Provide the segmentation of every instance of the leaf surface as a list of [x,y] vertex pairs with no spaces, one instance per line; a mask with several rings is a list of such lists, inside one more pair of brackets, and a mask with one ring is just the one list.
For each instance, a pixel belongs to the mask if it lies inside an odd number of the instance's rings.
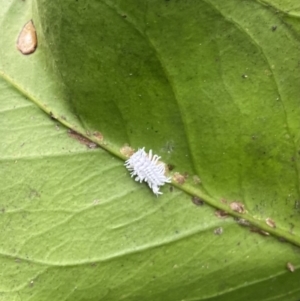
[[[1,268],[0,297],[4,300],[246,300],[299,300],[300,233],[299,174],[300,81],[299,64],[299,20],[296,2],[226,1],[196,1],[192,3],[181,1],[16,1],[1,1],[0,24],[0,125],[2,141],[0,148],[1,175],[0,222],[1,226],[0,253]],[[133,181],[124,167],[120,149],[126,142],[135,149],[145,146],[147,150],[152,149],[177,171],[188,176],[185,185],[163,186],[163,196],[156,198],[146,186]],[[38,48],[32,55],[24,56],[16,48],[16,41],[23,26],[30,18],[34,22],[38,37]],[[247,210],[243,215],[229,208],[232,201],[242,202]],[[217,219],[214,207],[229,212],[237,218]],[[195,206],[190,195],[201,197],[210,205]],[[276,223],[276,229],[266,225],[268,217]],[[289,261],[296,269],[293,274],[285,267]],[[92,141],[87,142],[70,131],[74,130]],[[267,231],[275,236],[262,236]],[[95,143],[105,149],[95,148]]]

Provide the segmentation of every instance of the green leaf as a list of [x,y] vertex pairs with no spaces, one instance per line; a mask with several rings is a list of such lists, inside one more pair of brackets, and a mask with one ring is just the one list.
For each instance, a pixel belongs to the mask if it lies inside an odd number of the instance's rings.
[[[0,157],[1,194],[0,201],[0,300],[162,300],[166,301],[183,300],[298,300],[300,295],[300,218],[299,167],[300,135],[300,76],[299,67],[300,27],[298,1],[188,1],[146,1],[120,0],[90,1],[0,0],[0,128],[1,132]],[[178,172],[187,177],[185,184],[179,184],[173,176],[172,186],[162,187],[163,195],[157,199],[147,186],[133,181],[123,165],[125,157],[120,150],[126,143],[136,149],[143,146],[160,154],[165,162],[174,167],[171,174]],[[16,43],[23,26],[32,19],[37,32],[38,46],[34,54],[24,55],[16,49]],[[237,212],[231,208],[234,201],[244,204],[245,212]],[[227,211],[234,217],[218,218],[215,209]],[[204,199],[206,203],[200,207],[193,204],[193,200]],[[292,273],[287,266],[288,262],[296,269]]]

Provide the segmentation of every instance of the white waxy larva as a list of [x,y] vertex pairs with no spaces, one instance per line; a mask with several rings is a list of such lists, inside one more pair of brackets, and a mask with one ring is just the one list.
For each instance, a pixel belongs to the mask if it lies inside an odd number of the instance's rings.
[[157,195],[162,194],[159,190],[160,186],[162,186],[166,183],[170,183],[171,179],[165,176],[165,167],[164,163],[158,162],[161,157],[152,154],[152,150],[150,150],[148,155],[145,151],[144,147],[133,154],[125,163],[126,168],[130,171],[131,177],[135,177],[135,181],[143,182],[143,181],[147,183],[150,188],[152,189],[153,193]]

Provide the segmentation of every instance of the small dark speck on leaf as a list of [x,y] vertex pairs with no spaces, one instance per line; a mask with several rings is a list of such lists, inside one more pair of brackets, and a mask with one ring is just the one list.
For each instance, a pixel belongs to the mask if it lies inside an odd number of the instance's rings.
[[54,113],[50,111],[50,118],[54,120],[55,120],[58,118],[53,114]]
[[169,171],[172,171],[175,167],[175,166],[171,164],[167,164],[167,167]]
[[37,190],[33,189],[30,189],[29,198],[32,199],[36,198],[40,198],[40,194]]
[[90,144],[89,142],[88,146],[87,144],[88,148],[94,149],[98,147],[96,143],[91,142]]
[[284,243],[284,242],[288,241],[283,237],[279,237],[278,239],[279,241]]
[[243,226],[248,227],[251,225],[249,221],[243,218],[241,218],[235,217],[234,219],[238,224]]
[[242,74],[242,78],[244,78],[244,79],[248,78],[248,75],[244,74]]
[[221,235],[223,232],[223,228],[221,227],[219,227],[215,229],[214,232],[215,235]]
[[226,218],[228,217],[228,213],[222,210],[216,210],[215,212],[215,216],[219,218],[223,218],[221,219]]
[[276,31],[277,27],[276,25],[273,25],[271,28],[273,32]]
[[192,197],[192,201],[196,206],[200,206],[204,205],[204,201],[200,198],[196,196],[194,196]]
[[173,192],[174,188],[173,186],[170,186],[169,189],[170,192]]
[[250,230],[252,232],[260,234],[264,236],[268,236],[270,235],[269,233],[265,231],[255,227],[251,227]]

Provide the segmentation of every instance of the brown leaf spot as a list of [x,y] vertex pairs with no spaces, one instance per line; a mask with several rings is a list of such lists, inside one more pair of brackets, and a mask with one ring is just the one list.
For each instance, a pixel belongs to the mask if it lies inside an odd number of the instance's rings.
[[271,235],[267,232],[263,230],[259,229],[255,227],[251,227],[250,230],[252,232],[257,233],[264,236],[268,236]]
[[265,221],[267,225],[273,228],[276,228],[276,224],[272,219],[268,218],[267,218]]
[[53,113],[51,110],[49,113],[50,114],[50,118],[54,120],[57,120],[57,118]]
[[231,202],[230,204],[230,208],[234,211],[238,212],[239,213],[245,213],[245,211],[244,204],[243,204],[240,202]]
[[181,175],[180,173],[176,172],[175,174],[174,172],[173,178],[174,182],[175,182],[181,185],[184,184],[186,179],[185,176]]
[[200,206],[204,205],[204,201],[200,198],[196,196],[194,196],[192,197],[192,201],[196,206]]
[[167,164],[168,171],[172,171],[175,167],[173,164]]
[[296,271],[295,270],[295,268],[292,263],[288,262],[286,265],[287,269],[292,272]]
[[25,55],[33,53],[36,50],[37,46],[37,37],[35,27],[32,21],[32,19],[25,24],[20,33],[17,40],[17,47],[20,52]]
[[248,227],[251,225],[249,221],[243,218],[234,218],[234,219],[238,224],[243,226]]
[[92,149],[97,148],[97,144],[88,139],[76,132],[72,130],[68,130],[68,133],[69,137],[70,137],[77,140],[78,141],[82,144],[86,145],[87,147]]
[[127,158],[131,157],[134,153],[134,149],[132,148],[127,144],[125,144],[125,145],[121,147],[120,152],[123,155]]
[[216,210],[215,212],[215,216],[222,219],[223,218],[227,218],[228,217],[228,213],[222,210]]
[[98,141],[102,142],[103,140],[103,136],[100,132],[96,131],[92,133],[94,134],[93,135]]
[[277,27],[277,25],[273,25],[271,28],[272,31],[276,31]]

